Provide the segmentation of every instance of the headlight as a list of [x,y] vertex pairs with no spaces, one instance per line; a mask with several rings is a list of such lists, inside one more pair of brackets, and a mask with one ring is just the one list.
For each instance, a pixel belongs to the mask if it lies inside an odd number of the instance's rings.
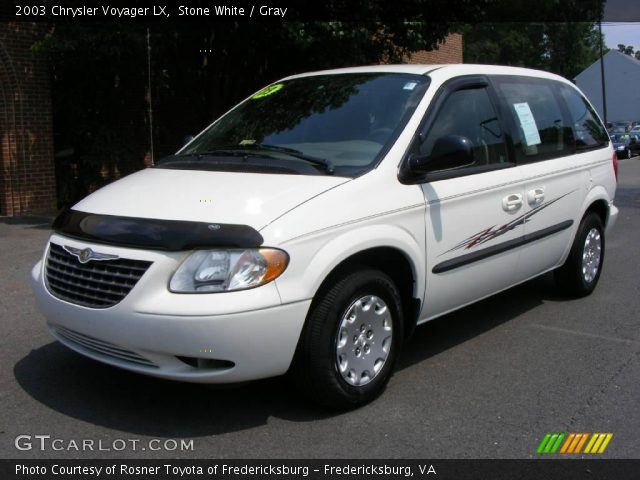
[[621,145],[622,146],[618,146],[617,149],[618,150],[624,150],[625,148],[625,146]]
[[181,293],[207,293],[242,290],[263,285],[273,280],[283,273],[288,264],[289,257],[284,251],[270,248],[231,250],[200,250],[193,253],[184,261],[172,277],[169,287],[172,292]]

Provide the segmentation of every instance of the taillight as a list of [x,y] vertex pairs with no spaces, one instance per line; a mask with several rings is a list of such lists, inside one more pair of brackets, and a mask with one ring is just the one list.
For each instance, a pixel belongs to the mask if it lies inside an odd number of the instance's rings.
[[616,179],[616,182],[618,182],[618,160],[616,152],[614,150],[612,157],[612,159],[613,167]]

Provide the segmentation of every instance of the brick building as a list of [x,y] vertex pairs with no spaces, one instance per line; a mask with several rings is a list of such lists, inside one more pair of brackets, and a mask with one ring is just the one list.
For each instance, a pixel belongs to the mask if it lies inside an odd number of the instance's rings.
[[437,49],[430,51],[425,50],[412,53],[406,60],[406,63],[417,64],[442,64],[463,63],[463,43],[462,35],[458,33],[453,33],[448,35],[442,43],[440,43]]
[[52,117],[49,72],[45,61],[32,50],[32,46],[46,31],[46,25],[40,24],[1,22],[0,27],[0,216],[11,216],[54,211],[56,206],[52,129]]

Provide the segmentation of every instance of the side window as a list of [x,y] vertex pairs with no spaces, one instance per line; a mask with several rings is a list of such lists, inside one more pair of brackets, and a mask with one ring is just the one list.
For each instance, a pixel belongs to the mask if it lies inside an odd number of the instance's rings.
[[577,150],[592,148],[607,145],[609,140],[606,130],[600,121],[592,108],[583,96],[576,90],[570,86],[561,84],[560,89],[561,94],[567,106],[573,122],[573,127]]
[[516,130],[517,136],[514,140],[519,158],[528,161],[544,160],[570,154],[574,149],[574,140],[573,131],[564,116],[558,99],[555,94],[552,82],[538,79],[521,78],[513,79],[509,77],[502,79],[498,77],[496,81],[498,93],[511,114]]
[[437,139],[445,135],[460,135],[465,137],[472,143],[474,156],[474,166],[478,166],[506,162],[507,156],[502,133],[496,112],[491,102],[486,88],[475,88],[455,91],[448,96],[438,111],[425,140],[420,148],[420,153],[424,155],[430,155]]

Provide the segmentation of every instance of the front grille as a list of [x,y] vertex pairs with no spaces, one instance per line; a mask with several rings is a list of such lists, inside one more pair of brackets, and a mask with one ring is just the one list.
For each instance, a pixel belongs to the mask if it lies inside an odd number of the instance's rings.
[[51,293],[63,300],[76,304],[93,308],[107,308],[120,302],[131,290],[153,262],[118,258],[113,260],[92,260],[83,264],[76,256],[69,253],[57,244],[51,242],[46,263],[46,274],[47,286]]
[[154,363],[134,352],[102,340],[97,339],[93,337],[85,335],[61,326],[52,326],[55,333],[74,346],[79,346],[94,353],[122,361],[155,368],[158,368]]

